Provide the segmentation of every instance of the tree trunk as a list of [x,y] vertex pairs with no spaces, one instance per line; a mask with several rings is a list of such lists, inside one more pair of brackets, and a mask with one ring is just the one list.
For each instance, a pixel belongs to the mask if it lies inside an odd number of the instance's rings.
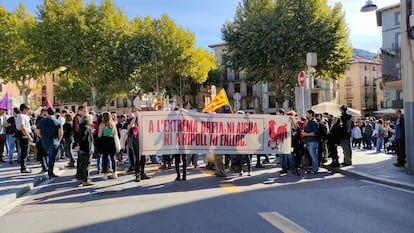
[[93,103],[92,110],[97,113],[98,111],[99,113],[99,110],[97,106],[98,93],[98,89],[94,86],[91,87],[92,97],[92,101]]

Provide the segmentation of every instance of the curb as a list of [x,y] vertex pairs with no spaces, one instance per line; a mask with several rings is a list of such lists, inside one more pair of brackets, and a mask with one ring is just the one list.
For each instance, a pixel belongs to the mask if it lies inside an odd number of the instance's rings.
[[[0,209],[1,209],[6,206],[10,203],[14,201],[18,198],[22,196],[29,191],[40,185],[43,181],[48,180],[48,175],[45,173],[37,176],[30,182],[16,187],[17,191],[14,193],[7,194],[3,195],[0,196]],[[64,164],[60,164],[56,169],[55,167],[55,171],[59,171],[56,173],[60,174],[63,172],[64,168]]]
[[[326,166],[322,166],[330,171],[343,174],[347,176],[353,177],[366,180],[391,186],[395,187],[409,190],[414,191],[414,184],[403,182],[397,182],[393,180],[389,179],[376,177],[366,173],[355,171],[351,171],[347,169],[336,168],[328,166],[324,165]],[[352,167],[353,166],[349,167],[352,168]]]

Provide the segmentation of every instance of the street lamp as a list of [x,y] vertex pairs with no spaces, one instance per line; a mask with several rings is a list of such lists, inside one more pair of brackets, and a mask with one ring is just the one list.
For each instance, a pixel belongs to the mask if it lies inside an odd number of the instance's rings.
[[369,1],[366,1],[365,5],[362,7],[360,11],[363,12],[368,12],[372,11],[377,10],[377,5],[373,4],[371,0],[367,0]]
[[[407,173],[414,176],[414,143],[412,143],[414,139],[414,81],[413,76],[414,70],[414,62],[413,58],[414,48],[414,37],[413,33],[414,27],[414,16],[412,13],[412,0],[401,0],[400,4],[401,20],[400,28],[401,34],[401,68],[402,72],[401,77],[403,84],[402,86],[403,90],[405,129],[405,133],[407,164]],[[378,9],[371,1],[367,1],[366,5],[371,5],[371,7],[365,8],[361,8],[362,13]]]

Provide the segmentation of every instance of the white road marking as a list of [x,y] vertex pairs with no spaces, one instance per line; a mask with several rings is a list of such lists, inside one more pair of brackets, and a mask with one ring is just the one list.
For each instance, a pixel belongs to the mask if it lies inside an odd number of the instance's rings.
[[384,184],[378,183],[371,181],[361,179],[360,181],[363,182],[372,184],[384,187],[390,188],[395,190],[402,191],[407,193],[414,194],[414,191],[409,190],[405,189],[392,186]]
[[284,216],[277,212],[262,212],[258,214],[265,219],[274,226],[280,230],[285,233],[307,233],[310,231],[308,231],[299,225],[290,220]]

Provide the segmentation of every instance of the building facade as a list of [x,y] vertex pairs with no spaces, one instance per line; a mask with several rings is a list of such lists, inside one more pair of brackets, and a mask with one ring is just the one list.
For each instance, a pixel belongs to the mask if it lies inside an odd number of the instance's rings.
[[351,63],[350,67],[346,72],[344,77],[338,81],[338,94],[339,104],[345,104],[354,109],[361,110],[361,115],[372,115],[373,112],[382,108],[382,106],[386,100],[387,95],[384,94],[388,92],[384,86],[381,71],[381,59],[377,56],[372,60],[367,60],[357,56]]
[[401,22],[400,3],[398,3],[376,10],[377,21],[377,25],[382,28],[382,46],[381,50],[382,68],[382,77],[384,85],[387,89],[388,93],[385,93],[384,104],[380,107],[387,108],[403,108],[402,80],[401,77],[401,31],[400,27]]

